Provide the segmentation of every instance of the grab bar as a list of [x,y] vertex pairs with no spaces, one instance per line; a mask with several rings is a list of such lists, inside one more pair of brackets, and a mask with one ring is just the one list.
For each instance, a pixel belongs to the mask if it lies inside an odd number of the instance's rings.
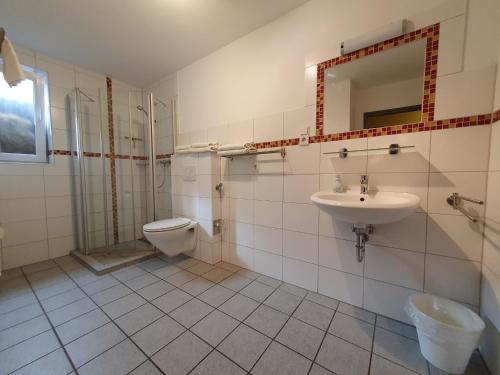
[[463,200],[480,205],[484,205],[484,201],[476,199],[464,197],[455,192],[446,198],[447,203],[454,209],[458,210],[459,211],[470,220],[473,222],[477,222],[478,220],[468,213],[461,205]]

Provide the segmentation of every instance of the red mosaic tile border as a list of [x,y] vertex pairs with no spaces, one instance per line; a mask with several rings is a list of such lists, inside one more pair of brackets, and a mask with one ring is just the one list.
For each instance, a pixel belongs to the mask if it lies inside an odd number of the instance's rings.
[[496,111],[492,113],[492,121],[490,122],[494,123],[498,121],[500,121],[500,109],[496,110]]
[[[318,136],[313,136],[309,138],[309,143],[316,143],[336,141],[353,139],[374,137],[399,134],[412,133],[437,130],[458,128],[476,126],[489,125],[493,122],[500,120],[500,110],[493,113],[441,120],[399,125],[394,126],[361,130]],[[256,144],[256,148],[261,149],[274,147],[299,145],[299,138],[280,141],[262,142]]]
[[[106,158],[115,159],[120,159],[145,160],[150,159],[146,156],[132,155],[134,156],[126,155],[111,155],[110,153],[106,153],[105,156]],[[48,154],[51,155],[77,156],[77,152],[75,151],[62,150],[58,149],[49,150]],[[100,158],[102,153],[90,152],[84,152],[84,157],[96,157]],[[157,159],[164,158],[170,158],[170,155],[159,155]]]
[[114,136],[113,106],[112,89],[112,78],[106,77],[107,100],[108,122],[109,151],[110,157],[111,192],[112,204],[112,213],[113,235],[114,242],[115,244],[119,243],[118,216],[117,188],[115,155]]
[[317,65],[316,116],[316,136],[323,136],[324,132],[324,88],[325,70],[337,65],[343,64],[352,61],[397,47],[397,46],[423,39],[427,40],[426,44],[424,76],[424,83],[422,103],[422,122],[426,123],[434,119],[437,70],[440,25],[438,23],[373,45],[321,63]]
[[156,155],[156,160],[166,159],[170,159],[171,158],[171,154],[158,154],[160,155]]

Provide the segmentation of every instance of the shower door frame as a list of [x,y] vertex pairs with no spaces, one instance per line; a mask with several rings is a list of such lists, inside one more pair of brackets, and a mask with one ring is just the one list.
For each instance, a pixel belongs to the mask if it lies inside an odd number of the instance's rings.
[[[87,185],[85,161],[85,152],[83,148],[83,130],[80,122],[81,110],[80,102],[82,95],[92,102],[96,101],[86,94],[77,87],[75,90],[75,103],[74,119],[76,138],[76,154],[79,166],[80,188],[81,200],[80,198],[81,210],[83,251],[85,255],[90,255],[89,238],[88,204],[87,199]],[[102,104],[101,91],[99,88],[98,93],[99,115],[99,131],[100,153],[103,187],[102,191],[103,197],[104,219],[104,228],[105,246],[109,249],[109,235],[107,202],[106,165],[105,155],[102,132]]]
[[[154,107],[155,105],[155,100],[166,106],[167,104],[159,99],[155,99],[153,92],[148,92],[148,108],[149,112],[147,118],[148,118],[149,134],[149,156],[150,161],[149,170],[149,178],[151,186],[152,212],[152,221],[157,221],[158,219],[157,213],[158,213],[156,196],[157,192],[156,179],[157,166],[156,147],[155,111]],[[175,113],[176,97],[172,97],[168,99],[170,102],[170,112],[172,124],[172,153],[168,154],[170,156],[174,155],[173,149],[176,139],[176,117]]]

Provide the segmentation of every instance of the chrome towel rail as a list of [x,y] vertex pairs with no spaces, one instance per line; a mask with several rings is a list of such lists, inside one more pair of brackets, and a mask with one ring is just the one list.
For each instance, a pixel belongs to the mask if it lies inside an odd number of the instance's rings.
[[286,149],[283,147],[280,148],[274,149],[261,151],[257,150],[253,150],[245,153],[238,154],[220,155],[222,157],[228,158],[232,160],[235,158],[233,157],[245,156],[254,155],[271,154],[280,153],[282,158],[285,158],[286,154]]
[[454,209],[459,211],[470,220],[473,222],[479,221],[463,208],[462,203],[464,200],[470,202],[480,205],[484,205],[484,201],[476,199],[464,197],[455,192],[446,198],[446,202]]
[[399,153],[401,149],[412,148],[416,147],[414,145],[402,146],[398,144],[392,144],[388,147],[376,148],[367,149],[349,150],[346,148],[342,148],[338,150],[340,151],[334,152],[325,152],[322,154],[339,154],[340,159],[341,158],[346,158],[350,152],[366,152],[371,151],[388,150],[390,155],[395,155]]

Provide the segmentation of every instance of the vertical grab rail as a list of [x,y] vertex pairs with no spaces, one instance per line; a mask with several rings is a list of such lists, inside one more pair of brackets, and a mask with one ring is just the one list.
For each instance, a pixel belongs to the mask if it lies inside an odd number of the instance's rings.
[[154,116],[154,100],[153,93],[150,92],[148,96],[149,103],[149,115],[148,117],[149,121],[150,143],[150,175],[152,198],[152,209],[153,221],[156,221],[157,217],[156,212],[156,148],[155,139]]
[[74,114],[76,139],[77,153],[77,158],[79,163],[80,175],[80,186],[82,198],[81,197],[82,225],[83,234],[82,232],[83,248],[85,255],[89,254],[88,220],[87,203],[85,164],[84,159],[82,142],[83,134],[80,122],[80,91],[77,87],[75,91],[75,109]]
[[129,90],[128,95],[129,122],[129,135],[130,133],[129,142],[129,161],[131,176],[131,189],[132,195],[131,193],[132,203],[132,213],[133,217],[132,218],[133,228],[134,250],[137,246],[136,241],[136,215],[135,200],[134,187],[134,183],[135,177],[134,179],[133,158],[133,153],[134,137],[132,131],[132,122],[131,99],[131,94]]

